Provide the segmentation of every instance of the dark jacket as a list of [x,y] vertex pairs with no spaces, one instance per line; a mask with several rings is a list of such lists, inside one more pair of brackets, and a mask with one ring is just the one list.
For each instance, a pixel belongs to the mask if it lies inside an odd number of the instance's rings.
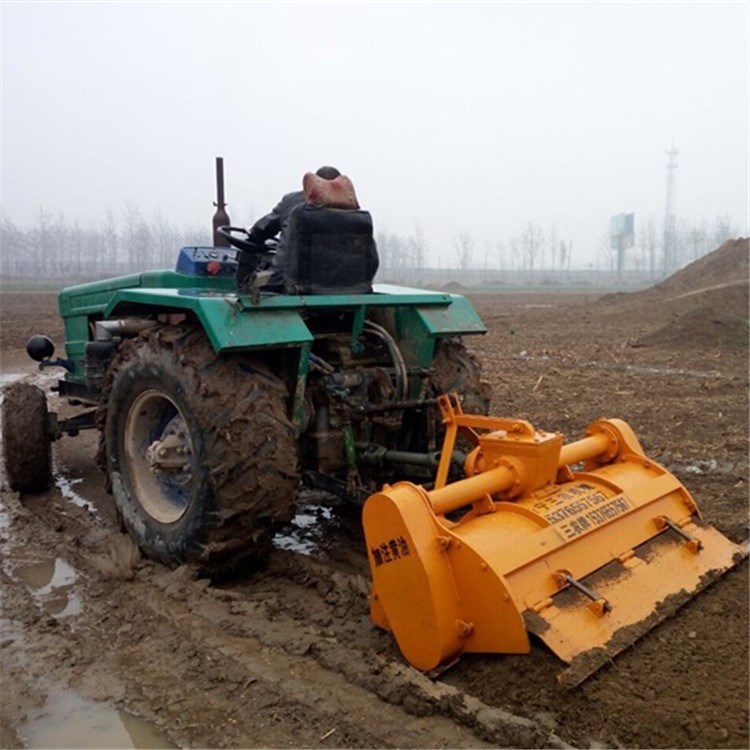
[[305,202],[303,190],[285,194],[272,211],[256,221],[250,230],[250,239],[262,245],[265,240],[273,238],[281,232],[281,243],[283,243],[284,233],[287,227],[292,210],[298,205]]
[[284,256],[286,248],[286,231],[292,211],[295,207],[305,202],[304,191],[296,191],[284,195],[272,211],[256,221],[250,230],[249,240],[262,246],[266,239],[271,239],[280,233],[279,241],[273,261],[273,274],[268,283],[272,287],[282,286],[283,282]]

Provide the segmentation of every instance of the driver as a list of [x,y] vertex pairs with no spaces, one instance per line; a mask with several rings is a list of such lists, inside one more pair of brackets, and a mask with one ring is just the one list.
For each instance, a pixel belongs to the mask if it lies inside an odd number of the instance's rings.
[[[264,245],[265,241],[274,237],[280,233],[279,243],[273,262],[273,273],[266,285],[267,288],[279,287],[283,286],[283,261],[285,249],[285,232],[293,209],[300,204],[306,203],[303,189],[284,195],[277,205],[267,214],[255,222],[248,233],[248,241],[261,247]],[[341,175],[339,170],[331,166],[322,166],[314,174],[326,180],[333,180]]]

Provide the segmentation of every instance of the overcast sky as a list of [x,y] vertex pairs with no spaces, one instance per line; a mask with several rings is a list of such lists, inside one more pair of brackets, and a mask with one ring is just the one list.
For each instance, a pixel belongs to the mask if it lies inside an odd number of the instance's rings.
[[86,225],[110,210],[120,217],[126,201],[135,202],[149,219],[157,211],[179,226],[211,225],[215,156],[224,156],[228,210],[233,223],[245,225],[271,208],[284,193],[300,188],[303,172],[331,163],[353,178],[362,206],[371,210],[377,229],[409,234],[417,221],[425,228],[431,263],[455,264],[454,236],[466,230],[475,237],[477,266],[485,249],[518,233],[530,219],[574,242],[574,266],[590,263],[611,215],[625,211],[662,218],[666,206],[666,147],[679,148],[675,203],[678,217],[694,222],[729,214],[742,234],[748,234],[748,2],[363,3],[10,2],[2,1],[2,212],[19,226],[30,226],[40,207]]

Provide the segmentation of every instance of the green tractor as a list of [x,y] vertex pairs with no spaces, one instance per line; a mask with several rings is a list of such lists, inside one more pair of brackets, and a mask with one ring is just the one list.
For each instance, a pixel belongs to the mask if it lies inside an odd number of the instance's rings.
[[[368,212],[304,206],[296,245],[290,241],[285,260],[285,287],[279,294],[262,286],[273,249],[250,247],[224,215],[221,178],[213,247],[182,247],[174,270],[156,270],[68,287],[59,294],[59,310],[64,322],[66,359],[54,359],[54,346],[46,336],[33,336],[26,349],[41,367],[56,366],[65,369],[54,390],[81,410],[65,420],[48,411],[45,393],[29,383],[16,383],[5,389],[3,404],[3,450],[10,487],[24,492],[44,491],[51,482],[50,442],[86,429],[100,430],[99,461],[123,525],[145,554],[170,565],[192,563],[216,575],[267,553],[274,534],[293,518],[298,490],[307,484],[360,503],[384,483],[401,479],[429,482],[437,465],[443,430],[436,396],[454,390],[462,395],[467,412],[488,413],[490,387],[481,379],[479,364],[463,345],[463,335],[485,333],[485,327],[467,300],[458,295],[380,284],[372,285],[372,225]],[[457,452],[454,465],[459,473],[463,457]]]

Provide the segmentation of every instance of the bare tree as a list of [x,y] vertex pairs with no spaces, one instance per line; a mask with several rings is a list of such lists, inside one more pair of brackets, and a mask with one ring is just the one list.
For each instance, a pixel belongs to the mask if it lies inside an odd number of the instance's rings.
[[511,269],[513,270],[524,267],[523,262],[523,255],[521,237],[514,234],[509,240],[508,243],[510,251],[511,265]]
[[600,235],[596,245],[597,249],[597,255],[604,259],[604,263],[606,270],[614,271],[617,266],[617,252],[613,249],[611,239],[608,231],[604,231]]
[[83,269],[82,264],[84,253],[84,231],[76,219],[69,233],[70,255],[70,261],[68,270],[77,276],[81,274]]
[[385,230],[378,230],[375,237],[379,261],[379,273],[381,274],[391,266],[387,237]]
[[380,264],[381,273],[387,270],[394,270],[406,268],[409,264],[408,253],[408,241],[403,240],[398,234],[389,232],[386,230],[382,230],[377,233],[376,239]]
[[413,233],[407,239],[408,254],[411,266],[415,268],[422,269],[425,267],[427,247],[427,243],[423,227],[419,222],[415,222]]
[[462,230],[454,239],[454,244],[457,254],[460,270],[467,270],[470,266],[474,252],[475,242],[474,237],[467,230]]
[[98,277],[113,273],[108,260],[107,238],[106,233],[101,222],[95,226],[89,226],[83,233],[83,272],[87,275],[94,277]]
[[485,239],[484,244],[484,248],[483,267],[485,270],[489,268],[489,259],[492,249],[492,243],[489,239]]
[[658,258],[657,257],[659,245],[659,233],[657,221],[653,215],[649,215],[645,220],[639,220],[639,228],[636,237],[636,249],[637,267],[647,273],[653,278],[656,272]]
[[521,235],[521,248],[524,261],[524,267],[530,271],[534,271],[535,263],[543,247],[544,241],[544,233],[541,227],[534,222],[528,221]]
[[697,259],[707,252],[708,244],[708,228],[706,222],[704,221],[693,226],[689,231],[687,240],[689,261],[692,261]]
[[714,227],[712,239],[714,248],[718,247],[725,242],[733,237],[737,236],[738,232],[734,226],[733,226],[731,218],[727,215],[723,215],[721,216],[717,216],[714,222]]
[[151,232],[149,227],[142,217],[138,208],[134,203],[129,201],[125,203],[124,220],[124,242],[127,254],[128,270],[132,272],[143,270],[152,267],[151,258]]
[[178,239],[177,233],[172,227],[164,218],[159,209],[154,212],[153,219],[151,223],[150,232],[153,244],[152,254],[153,262],[160,268],[167,268],[173,265],[177,250]]
[[497,241],[495,244],[495,248],[497,255],[498,268],[502,271],[505,267],[505,257],[506,253],[505,244],[501,241]]
[[[49,213],[40,206],[36,212],[34,226],[31,232],[31,240],[29,247],[30,272],[35,276],[42,276],[47,275],[48,270],[56,269],[56,261],[55,244],[53,244],[53,229]],[[57,248],[59,253],[59,248],[65,237],[58,237]]]
[[109,273],[117,273],[118,265],[118,252],[120,243],[114,215],[111,210],[108,210],[101,229],[101,233],[103,237],[103,252],[106,260],[105,269]]
[[396,233],[392,233],[390,236],[389,241],[391,248],[391,255],[394,267],[402,269],[406,268],[408,265],[408,248],[407,243],[401,236]]
[[3,216],[1,224],[0,243],[1,250],[0,255],[0,274],[4,277],[23,275],[27,266],[30,255],[29,240],[27,234],[16,227],[7,217]]
[[545,243],[548,245],[551,265],[551,270],[555,271],[555,261],[559,243],[559,239],[556,225],[553,223],[549,225],[546,237],[547,242]]

